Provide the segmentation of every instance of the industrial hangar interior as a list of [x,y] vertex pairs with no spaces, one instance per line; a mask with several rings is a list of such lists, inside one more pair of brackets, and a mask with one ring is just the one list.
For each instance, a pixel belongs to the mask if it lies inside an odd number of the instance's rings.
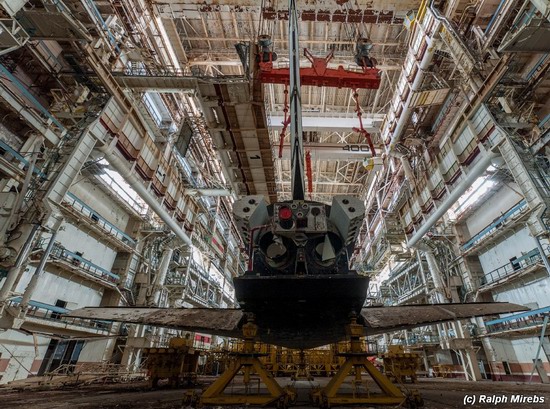
[[1,407],[155,407],[217,406],[408,407],[447,408],[489,403],[507,407],[542,407],[550,401],[550,340],[546,332],[550,309],[550,167],[548,144],[550,137],[550,3],[546,0],[0,0],[0,369]]

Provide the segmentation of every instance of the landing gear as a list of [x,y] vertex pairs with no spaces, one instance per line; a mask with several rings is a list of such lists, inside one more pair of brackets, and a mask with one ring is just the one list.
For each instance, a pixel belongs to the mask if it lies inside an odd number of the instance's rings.
[[[296,401],[296,393],[290,388],[282,388],[259,360],[258,356],[263,356],[255,351],[255,339],[258,328],[251,319],[242,327],[244,342],[243,351],[236,354],[236,359],[224,373],[211,385],[204,391],[198,401],[198,406],[231,405],[255,405],[262,406],[273,405],[279,408],[285,408]],[[242,369],[243,376],[242,385],[243,390],[238,393],[230,394],[225,393],[226,388],[235,378]],[[259,378],[256,388],[252,383],[251,373],[256,374]],[[268,393],[260,393],[260,380],[265,385]]]
[[[341,355],[346,357],[346,361],[341,366],[337,373],[329,382],[326,386],[312,393],[311,398],[314,404],[322,408],[329,408],[333,406],[348,405],[398,405],[403,404],[406,400],[406,396],[385,376],[379,371],[375,367],[368,359],[369,354],[363,350],[362,343],[360,338],[363,334],[363,327],[357,323],[356,317],[353,317],[350,324],[347,327],[347,332],[350,337],[350,352]],[[371,393],[368,388],[367,381],[362,378],[362,373],[363,369],[367,372],[382,391],[382,393]],[[354,373],[354,379],[352,385],[353,393],[343,393],[339,391],[347,376]]]

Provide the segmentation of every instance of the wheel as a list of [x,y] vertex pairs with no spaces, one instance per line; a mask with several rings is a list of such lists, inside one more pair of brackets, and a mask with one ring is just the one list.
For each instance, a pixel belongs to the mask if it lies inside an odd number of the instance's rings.
[[194,408],[198,407],[198,394],[193,390],[189,391],[188,391],[184,394],[183,403],[185,405],[190,406]]
[[152,377],[150,380],[151,389],[152,388],[156,388],[158,387],[158,383],[160,378],[156,377]]
[[420,394],[416,391],[412,391],[407,397],[405,403],[405,407],[409,409],[414,409],[421,408],[425,405],[423,399]]
[[276,405],[277,409],[284,409],[288,408],[288,404],[286,396],[282,396],[284,397],[279,398]]

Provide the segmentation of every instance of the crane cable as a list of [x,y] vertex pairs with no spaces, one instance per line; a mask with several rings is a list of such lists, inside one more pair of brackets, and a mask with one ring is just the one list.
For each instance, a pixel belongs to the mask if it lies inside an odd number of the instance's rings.
[[353,97],[356,103],[355,111],[359,120],[359,128],[355,127],[354,126],[353,130],[364,136],[368,143],[369,147],[371,151],[372,157],[376,157],[376,153],[374,145],[372,141],[370,133],[364,129],[362,118],[362,111],[359,102],[359,97],[357,89],[353,89]]

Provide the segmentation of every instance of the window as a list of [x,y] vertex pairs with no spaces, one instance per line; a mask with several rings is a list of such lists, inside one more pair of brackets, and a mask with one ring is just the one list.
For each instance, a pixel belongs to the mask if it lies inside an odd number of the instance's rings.
[[454,350],[450,350],[450,353],[453,365],[462,365],[461,359],[460,359],[458,355]]
[[84,345],[84,341],[65,341],[51,340],[43,359],[42,364],[38,372],[38,375],[42,375],[58,368],[63,365],[70,365],[69,372],[73,369],[78,360],[79,356]]
[[[58,299],[55,304],[56,307],[66,308],[67,302],[63,300]],[[53,319],[59,319],[61,315],[59,312],[52,312],[51,317]]]
[[510,367],[508,361],[502,361],[505,372],[507,375],[511,375],[511,372]]
[[73,257],[72,260],[72,264],[76,266],[80,265],[81,261],[80,258],[84,255],[82,254],[84,253],[76,251],[78,252],[75,252],[76,257]]

